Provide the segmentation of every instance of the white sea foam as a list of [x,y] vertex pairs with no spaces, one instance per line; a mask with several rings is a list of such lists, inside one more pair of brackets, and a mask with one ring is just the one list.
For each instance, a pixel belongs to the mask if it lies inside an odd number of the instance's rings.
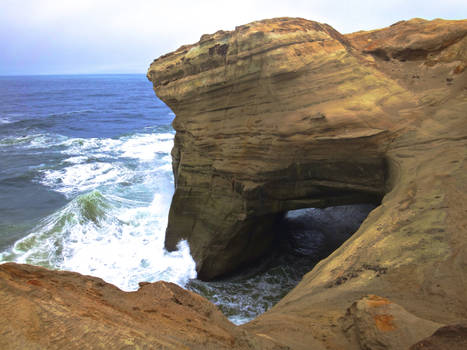
[[65,163],[78,164],[85,162],[89,159],[88,158],[87,156],[74,156],[76,157],[71,157],[67,159],[64,160]]
[[29,135],[14,137],[8,137],[0,139],[0,146],[11,146],[29,148],[41,148],[48,144],[51,144],[51,138],[46,135],[38,134]]
[[181,242],[178,251],[168,253],[164,248],[164,239],[170,201],[173,191],[170,151],[173,145],[173,133],[156,134],[132,134],[115,139],[109,138],[93,138],[87,139],[50,135],[33,135],[18,141],[27,148],[48,147],[57,154],[65,157],[59,164],[49,168],[45,165],[38,168],[39,182],[55,191],[65,194],[71,200],[65,207],[46,218],[26,237],[16,243],[12,250],[1,255],[0,261],[15,261],[75,271],[100,277],[124,290],[134,290],[138,288],[138,282],[164,280],[184,285],[190,278],[196,277],[195,265],[186,242]]
[[72,200],[64,209],[48,217],[28,236],[17,242],[11,252],[3,256],[1,260],[13,260],[18,262],[34,264],[74,271],[100,277],[124,290],[130,291],[138,289],[138,282],[163,280],[173,282],[183,286],[189,279],[196,277],[195,265],[186,242],[179,242],[178,251],[168,253],[164,248],[164,233],[167,222],[168,207],[170,199],[170,194],[156,194],[150,204],[125,199],[112,195],[107,197],[98,192],[92,192]]
[[[55,191],[63,193],[68,196],[81,192],[88,191],[104,185],[113,184],[129,180],[133,175],[124,167],[115,164],[100,162],[92,162],[94,163],[76,164],[72,165],[59,170],[42,170],[43,176],[41,183],[54,189]],[[75,157],[74,161],[78,161],[78,157]]]
[[164,280],[173,282],[183,285],[190,279],[196,276],[194,265],[186,242],[180,242],[179,251],[171,253],[164,251],[164,233],[167,221],[168,202],[160,195],[156,195],[153,202],[147,207],[139,207],[121,210],[114,213],[114,217],[106,222],[100,229],[88,230],[84,235],[76,229],[71,233],[67,241],[62,268],[103,277],[107,281],[115,284],[125,290],[135,290],[139,281],[149,281]]
[[66,137],[61,135],[43,134],[35,134],[37,135],[32,135],[28,141],[29,141],[26,146],[26,148],[32,149],[36,148],[40,148],[38,149],[53,147],[60,143],[64,140],[66,139]]
[[139,159],[143,161],[152,160],[157,153],[170,153],[173,143],[173,134],[166,133],[160,134],[136,134],[129,136],[125,136],[118,139],[104,138],[106,139],[92,138],[86,139],[76,138],[68,139],[59,145],[67,147],[62,153],[69,155],[96,155],[96,153],[123,157]]
[[[42,145],[47,142],[51,143],[55,140],[55,146],[61,149],[60,153],[70,156],[62,162],[63,168],[45,169],[40,171],[41,177],[37,181],[70,198],[77,194],[104,186],[132,181],[135,176],[140,177],[146,173],[154,175],[150,172],[157,171],[167,172],[171,170],[171,164],[170,152],[173,146],[173,134],[167,133],[160,134],[135,134],[117,139],[107,138],[103,139],[95,138],[84,139],[78,138],[65,139],[61,138],[53,138],[42,135],[35,135],[33,143]],[[123,161],[127,158],[133,159],[139,163],[136,170]]]
[[173,134],[148,134],[142,135],[124,140],[120,148],[123,152],[122,156],[130,158],[137,158],[143,161],[146,161],[154,159],[157,153],[170,153],[173,146]]

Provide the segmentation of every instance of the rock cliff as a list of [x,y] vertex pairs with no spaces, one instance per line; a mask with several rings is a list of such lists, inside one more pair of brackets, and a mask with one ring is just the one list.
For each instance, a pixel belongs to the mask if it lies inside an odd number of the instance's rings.
[[[383,200],[350,239],[303,278],[302,282],[273,309],[244,327],[250,331],[268,335],[280,343],[304,349],[318,340],[330,348],[358,348],[375,348],[355,326],[346,328],[346,311],[351,304],[369,294],[385,296],[415,317],[440,324],[454,323],[467,317],[466,299],[467,241],[466,191],[467,123],[467,21],[421,20],[402,21],[380,30],[342,35],[326,25],[299,19],[282,18],[257,22],[202,37],[199,43],[181,48],[154,61],[149,68],[148,77],[154,84],[155,93],[172,108],[176,115],[173,125],[177,132],[172,154],[176,184],[166,235],[166,247],[171,250],[180,238],[188,239],[201,278],[210,279],[253,261],[267,251],[273,239],[274,222],[283,212],[292,209]],[[425,329],[426,337],[435,329]],[[406,336],[404,347],[411,345]]]
[[167,283],[143,284],[137,292],[125,293],[99,279],[68,272],[54,272],[26,265],[0,264],[0,348],[5,349],[141,348],[147,349],[401,349],[467,342],[465,330],[467,315],[467,207],[466,194],[467,172],[467,21],[421,20],[402,21],[380,30],[342,35],[327,25],[301,19],[282,18],[251,23],[226,32],[204,35],[199,42],[154,60],[148,72],[158,96],[174,110],[175,145],[172,154],[176,188],[171,207],[165,246],[172,250],[180,238],[188,239],[201,278],[209,279],[232,271],[264,255],[274,240],[275,222],[289,209],[364,202],[379,203],[351,238],[307,274],[296,288],[268,312],[242,327],[233,326],[214,306],[200,296]]
[[[287,210],[364,202],[379,202],[386,194],[383,207],[395,209],[397,202],[406,203],[406,209],[394,217],[403,218],[416,208],[410,205],[418,199],[417,190],[421,186],[416,169],[426,162],[452,176],[455,171],[462,172],[465,130],[465,103],[466,21],[426,21],[418,19],[397,23],[389,28],[343,36],[327,25],[300,19],[281,18],[250,23],[229,32],[220,31],[212,35],[204,35],[197,44],[183,47],[154,61],[149,68],[148,77],[154,84],[155,93],[174,111],[175,144],[172,154],[176,188],[171,207],[166,236],[166,248],[173,250],[180,239],[188,239],[200,278],[209,279],[222,275],[253,261],[266,252],[273,241],[276,220]],[[432,161],[437,149],[442,155],[448,150],[453,159],[442,158],[436,167]],[[425,222],[424,227],[428,229],[444,225]],[[397,233],[384,229],[380,236],[390,233],[394,239]],[[444,197],[440,192],[439,197],[425,200],[441,202]],[[410,236],[410,241],[415,242],[424,236],[420,230],[421,237]],[[428,167],[431,178],[437,177]],[[396,196],[395,203],[386,203]],[[427,204],[422,211],[429,211]]]

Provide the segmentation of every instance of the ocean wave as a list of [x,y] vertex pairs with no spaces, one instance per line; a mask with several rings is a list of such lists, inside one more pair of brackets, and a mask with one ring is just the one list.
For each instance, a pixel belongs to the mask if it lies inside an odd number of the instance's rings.
[[59,144],[67,148],[62,153],[75,156],[82,155],[88,155],[97,152],[101,154],[105,153],[110,155],[130,158],[134,158],[145,161],[154,159],[157,153],[170,153],[173,146],[173,134],[169,133],[161,133],[139,134],[140,133],[127,136],[123,136],[117,139],[109,138],[99,139],[101,138],[90,138],[86,139],[80,138],[71,138]]
[[109,138],[68,138],[55,135],[34,135],[4,140],[0,140],[0,145],[15,145],[30,149],[36,148],[41,149],[47,146],[51,151],[66,157],[59,164],[52,167],[38,169],[38,175],[35,181],[65,195],[70,198],[77,194],[99,188],[100,186],[117,185],[128,182],[138,182],[137,178],[143,177],[156,171],[165,173],[171,171],[171,161],[170,152],[173,146],[173,134],[169,133],[155,134],[135,134],[123,136],[117,139]]
[[100,162],[84,163],[80,163],[57,170],[41,170],[43,175],[40,183],[49,187],[70,197],[74,194],[90,190],[108,184],[116,184],[127,181],[134,175],[126,168],[118,164]]
[[96,112],[96,110],[94,109],[79,109],[81,110],[76,110],[66,111],[58,113],[54,113],[47,116],[53,117],[62,116],[72,115],[76,114],[89,113]]
[[41,134],[29,134],[31,135],[11,136],[5,137],[0,139],[0,147],[13,146],[17,147],[21,147],[25,149],[42,149],[47,148],[54,147],[58,145],[66,139],[66,137],[61,135]]
[[35,154],[47,154],[46,159],[55,159],[31,170],[35,181],[56,192],[64,194],[70,201],[67,205],[44,219],[24,238],[15,243],[12,249],[0,255],[0,261],[14,261],[73,271],[97,276],[125,290],[138,289],[138,282],[164,280],[183,285],[196,276],[195,267],[187,242],[181,242],[178,251],[170,253],[164,250],[164,239],[170,202],[173,191],[173,183],[170,152],[173,146],[173,134],[169,132],[128,134],[117,138],[73,138],[52,134],[35,134],[1,139],[0,145],[13,147],[20,152],[26,150]]
[[167,134],[140,134],[136,137],[134,137],[124,140],[120,147],[123,152],[122,157],[135,158],[145,161],[151,160],[155,158],[156,154],[161,153],[169,154],[173,146],[173,134],[165,133]]
[[7,112],[1,116],[0,117],[0,124],[9,124],[14,123],[21,120],[19,118],[23,117],[25,114],[17,112]]
[[183,286],[191,279],[196,277],[195,265],[186,242],[180,242],[178,251],[168,253],[164,248],[164,233],[167,222],[167,215],[170,196],[160,194],[156,194],[150,203],[129,200],[113,195],[106,195],[98,191],[94,191],[78,196],[62,209],[46,218],[26,237],[17,242],[10,251],[0,254],[0,261],[12,261],[68,270],[98,276],[124,290],[130,291],[138,289],[138,282],[164,280],[176,283]]

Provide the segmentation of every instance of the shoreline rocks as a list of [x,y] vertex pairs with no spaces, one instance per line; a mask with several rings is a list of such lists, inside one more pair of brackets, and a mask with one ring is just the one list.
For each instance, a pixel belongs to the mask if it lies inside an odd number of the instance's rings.
[[[175,250],[179,239],[187,239],[196,263],[199,278],[208,280],[231,272],[258,259],[267,251],[273,239],[276,220],[288,210],[370,202],[377,203],[396,185],[395,180],[400,173],[396,150],[436,139],[450,132],[446,126],[426,134],[418,129],[421,122],[436,119],[425,115],[445,110],[447,98],[462,108],[464,75],[457,68],[465,62],[466,21],[420,20],[403,21],[382,30],[342,35],[327,25],[296,18],[280,18],[249,23],[230,32],[220,31],[212,35],[204,35],[199,43],[181,48],[154,61],[148,71],[148,78],[153,81],[156,94],[174,111],[175,145],[172,152],[176,188],[171,207],[165,241],[167,250]],[[459,119],[457,133],[465,134]]]
[[[231,31],[204,36],[199,43],[183,47],[154,61],[147,72],[156,94],[174,110],[175,145],[172,153],[176,186],[166,236],[166,246],[169,250],[181,238],[188,239],[200,278],[211,279],[252,262],[263,254],[269,243],[275,218],[287,210],[364,202],[381,203],[365,220],[358,231],[330,256],[322,261],[274,308],[242,327],[251,332],[265,334],[295,349],[306,349],[308,344],[320,343],[327,348],[359,349],[359,344],[347,338],[339,322],[351,304],[370,294],[387,298],[418,318],[441,324],[451,324],[467,318],[465,273],[467,268],[466,216],[467,78],[465,70],[467,46],[467,21],[427,20],[417,19],[403,21],[379,30],[341,35],[328,26],[302,19],[279,18],[251,23]],[[226,44],[219,55],[216,48]]]
[[53,271],[40,267],[10,263],[0,264],[0,348],[5,350],[12,349],[178,349],[282,349],[275,346],[267,339],[248,334],[235,327],[214,305],[201,296],[183,289],[173,283],[161,282],[143,284],[137,292],[124,292],[99,278],[66,271]]
[[148,72],[158,96],[174,111],[175,144],[172,154],[176,187],[167,228],[166,245],[171,250],[180,238],[188,239],[201,278],[210,279],[255,261],[267,250],[275,220],[287,210],[374,201],[377,205],[353,236],[303,277],[302,281],[272,309],[245,325],[236,328],[207,300],[167,282],[143,284],[137,292],[125,293],[95,277],[10,263],[0,265],[0,348],[5,349],[109,349],[141,348],[178,349],[397,349],[401,347],[452,344],[453,339],[465,340],[467,269],[467,151],[467,72],[467,21],[421,20],[402,21],[381,30],[341,35],[329,26],[301,19],[281,18],[249,23],[233,31],[204,35],[198,44],[185,46],[154,61]]

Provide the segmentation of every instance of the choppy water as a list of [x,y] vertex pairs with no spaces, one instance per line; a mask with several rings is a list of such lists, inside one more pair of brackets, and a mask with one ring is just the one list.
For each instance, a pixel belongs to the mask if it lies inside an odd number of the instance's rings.
[[0,77],[0,238],[1,260],[22,262],[99,276],[125,290],[135,290],[140,281],[168,280],[183,285],[196,275],[187,244],[182,242],[180,251],[171,253],[164,251],[163,245],[168,209],[173,191],[170,151],[173,145],[172,112],[155,97],[150,84],[143,75],[100,76]]
[[[218,305],[234,323],[244,323],[268,309],[290,290],[315,263],[329,252],[329,241],[324,238],[326,234],[338,232],[348,235],[355,231],[372,207],[303,210],[289,214],[284,226],[283,248],[263,264],[261,271],[249,271],[228,280],[207,283],[196,280],[195,266],[186,243],[181,241],[178,251],[169,253],[162,248],[173,186],[170,151],[173,145],[172,112],[154,95],[151,85],[143,75],[95,75],[91,76],[60,76],[0,77],[0,262],[13,261],[78,272],[100,277],[126,291],[138,289],[138,282],[163,280],[173,282],[202,294]],[[348,222],[342,225],[343,216]]]

